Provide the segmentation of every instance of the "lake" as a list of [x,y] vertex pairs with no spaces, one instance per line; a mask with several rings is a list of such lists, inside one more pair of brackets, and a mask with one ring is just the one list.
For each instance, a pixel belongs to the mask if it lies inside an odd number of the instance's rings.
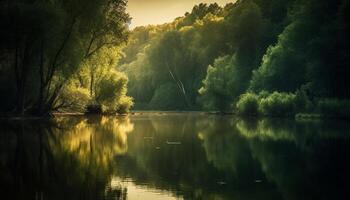
[[197,113],[138,113],[140,114],[121,117],[83,116],[63,116],[48,120],[0,120],[0,199],[125,199],[158,200],[186,199],[231,200],[261,199],[272,200],[350,199],[350,124],[344,121],[297,120],[287,119],[244,119],[231,116],[220,116]]

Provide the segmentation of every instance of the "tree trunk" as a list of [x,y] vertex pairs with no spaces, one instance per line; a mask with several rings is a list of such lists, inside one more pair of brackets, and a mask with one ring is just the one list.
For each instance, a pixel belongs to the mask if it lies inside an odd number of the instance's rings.
[[187,96],[185,88],[181,80],[175,77],[175,76],[170,67],[168,63],[166,63],[168,68],[168,71],[170,75],[178,87],[180,91],[180,92],[184,97],[185,100],[188,107],[189,108],[191,108],[192,107],[190,102]]
[[41,44],[40,61],[40,70],[39,68],[40,76],[40,88],[37,108],[35,112],[39,112],[38,113],[42,112],[44,100],[45,85],[44,74],[44,47],[43,40]]
[[61,55],[62,55],[63,51],[68,43],[74,28],[76,21],[76,17],[74,17],[62,42],[57,50],[53,59],[51,63],[49,63],[45,75],[44,70],[45,65],[44,58],[44,43],[43,38],[41,42],[40,63],[40,68],[39,72],[40,78],[40,88],[38,100],[37,104],[36,115],[43,115],[50,114],[51,109],[63,85],[57,86],[53,92],[51,97],[49,96],[52,82],[52,80],[56,72],[57,68],[59,64],[58,62]]
[[[16,77],[18,78],[17,83],[17,113],[23,116],[24,115],[25,107],[25,99],[26,95],[25,91],[25,87],[28,74],[27,60],[27,56],[28,50],[27,45],[25,45],[23,55],[23,57],[21,61],[21,66],[19,69],[18,64],[19,66],[18,59],[18,55],[16,55]],[[18,54],[18,52],[15,53]]]
[[92,71],[89,73],[91,73],[90,76],[90,96],[93,97],[93,93],[94,79],[94,75]]

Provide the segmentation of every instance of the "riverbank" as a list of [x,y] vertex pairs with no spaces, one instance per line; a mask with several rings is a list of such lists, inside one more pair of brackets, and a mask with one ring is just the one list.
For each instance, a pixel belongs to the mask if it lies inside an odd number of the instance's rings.
[[77,112],[55,112],[49,115],[40,117],[31,115],[18,116],[13,114],[4,114],[0,115],[0,120],[36,120],[51,119],[57,117],[72,117],[95,116],[148,116],[177,115],[189,114],[192,115],[205,115],[209,116],[213,115],[220,116],[234,116],[244,118],[254,118],[258,119],[263,118],[278,118],[282,119],[311,120],[350,120],[350,118],[346,117],[336,116],[328,116],[317,113],[298,113],[294,115],[286,116],[280,116],[258,115],[245,115],[232,112],[205,111],[147,111],[144,110],[140,111],[134,111],[124,114],[89,114]]

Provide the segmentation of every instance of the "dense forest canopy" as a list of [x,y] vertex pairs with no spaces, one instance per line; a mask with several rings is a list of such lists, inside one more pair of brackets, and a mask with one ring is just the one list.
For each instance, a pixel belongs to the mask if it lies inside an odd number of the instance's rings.
[[[254,0],[242,0],[221,7],[216,4],[200,4],[195,6],[192,11],[178,18],[171,23],[155,26],[138,27],[133,30],[128,44],[123,50],[125,55],[119,62],[129,78],[129,94],[134,97],[137,109],[183,110],[195,110],[202,109],[228,111],[234,109],[237,101],[247,92],[257,94],[264,92],[262,96],[271,98],[288,96],[294,99],[309,100],[316,104],[316,100],[332,98],[350,98],[349,83],[347,76],[349,69],[349,13],[349,1],[343,0],[332,1],[328,0],[274,0],[270,1]],[[270,97],[274,91],[281,94]],[[289,93],[297,93],[295,98]]]
[[234,1],[222,7],[215,3],[197,5],[189,12],[170,23],[137,27],[131,32],[128,27],[131,17],[126,12],[127,0],[54,0],[50,1],[32,0],[18,0],[16,1],[1,1],[1,26],[6,28],[1,30],[0,57],[0,93],[6,95],[1,99],[0,108],[1,112],[45,114],[55,110],[89,112],[127,112],[135,102],[134,109],[163,110],[208,110],[226,112],[232,111],[243,114],[284,115],[292,115],[298,112],[310,112],[321,111],[331,115],[342,115],[350,112],[350,103],[346,99],[350,98],[349,67],[349,0],[242,0]]

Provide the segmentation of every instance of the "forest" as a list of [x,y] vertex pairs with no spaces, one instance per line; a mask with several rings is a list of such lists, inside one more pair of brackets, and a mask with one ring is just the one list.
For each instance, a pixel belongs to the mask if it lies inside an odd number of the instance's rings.
[[126,96],[128,79],[124,73],[119,72],[116,68],[121,45],[126,43],[128,38],[128,25],[130,18],[126,11],[127,0],[54,0],[50,1],[32,0],[20,0],[16,1],[1,1],[1,26],[7,29],[1,29],[0,57],[0,91],[1,95],[0,110],[5,113],[13,113],[21,115],[47,116],[56,111],[73,112],[117,112],[124,113],[132,106],[132,97]]
[[258,116],[294,116],[299,113],[311,113],[324,116],[346,118],[350,117],[350,80],[348,79],[350,58],[350,22],[350,2],[346,0],[239,0],[220,7],[217,3],[197,5],[189,12],[167,24],[143,26],[130,30],[129,24],[132,17],[126,12],[127,0],[54,0],[50,1],[30,0],[18,0],[16,1],[1,1],[1,27],[7,27],[1,30],[0,55],[0,113],[26,115],[47,115],[53,112],[126,113],[132,110],[163,110],[206,111]]

